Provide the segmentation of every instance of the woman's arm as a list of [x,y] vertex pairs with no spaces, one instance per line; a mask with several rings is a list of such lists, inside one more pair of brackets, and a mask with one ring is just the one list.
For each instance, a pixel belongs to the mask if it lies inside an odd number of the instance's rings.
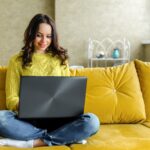
[[16,111],[18,109],[19,97],[20,80],[20,69],[19,69],[20,67],[16,57],[12,57],[9,62],[9,63],[6,76],[6,103],[7,109],[14,111]]

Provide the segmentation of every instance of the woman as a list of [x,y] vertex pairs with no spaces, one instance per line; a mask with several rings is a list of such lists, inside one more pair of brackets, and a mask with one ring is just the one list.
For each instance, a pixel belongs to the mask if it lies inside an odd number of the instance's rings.
[[9,64],[7,72],[6,81],[6,102],[8,110],[4,110],[0,111],[0,135],[8,139],[0,139],[0,145],[14,146],[19,147],[35,147],[49,145],[47,146],[57,145],[61,145],[68,144],[77,143],[89,137],[97,132],[99,128],[99,120],[94,114],[90,113],[79,116],[76,120],[66,124],[55,130],[50,132],[46,129],[39,128],[30,122],[21,120],[17,118],[17,114],[19,99],[19,94],[20,76],[24,75],[37,76],[69,76],[69,70],[67,62],[68,57],[67,52],[64,48],[60,47],[58,43],[58,39],[55,25],[52,19],[46,15],[42,14],[36,14],[30,22],[25,32],[24,37],[24,46],[21,51],[16,55],[11,58]]

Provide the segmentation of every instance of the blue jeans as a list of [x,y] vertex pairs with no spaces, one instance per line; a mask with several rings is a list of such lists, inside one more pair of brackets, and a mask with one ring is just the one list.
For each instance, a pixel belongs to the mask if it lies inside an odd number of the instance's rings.
[[44,142],[50,146],[53,145],[62,145],[75,143],[82,140],[87,138],[96,133],[99,129],[100,124],[99,120],[96,115],[95,115],[91,113],[84,114],[80,116],[75,120],[62,126],[57,129],[53,131],[49,132],[45,129],[38,128],[31,124],[31,123],[17,119],[17,114],[14,112],[6,110],[1,110],[0,113],[0,136],[2,136],[8,138],[20,140],[21,140],[42,139]]

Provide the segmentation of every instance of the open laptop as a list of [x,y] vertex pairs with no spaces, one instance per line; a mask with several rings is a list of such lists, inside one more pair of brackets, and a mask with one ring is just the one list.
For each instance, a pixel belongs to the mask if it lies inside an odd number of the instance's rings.
[[85,77],[65,77],[59,76],[61,77],[55,76],[23,76],[21,77],[20,88],[20,93],[19,112],[18,117],[21,119],[41,119],[70,118],[75,117],[83,113],[84,111],[84,107],[86,90],[86,86],[87,78]]

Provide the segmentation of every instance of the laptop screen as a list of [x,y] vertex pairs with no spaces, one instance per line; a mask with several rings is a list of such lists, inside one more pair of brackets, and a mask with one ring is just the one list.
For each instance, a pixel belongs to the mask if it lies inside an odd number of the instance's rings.
[[66,118],[75,117],[83,113],[84,111],[84,107],[86,90],[86,86],[87,78],[85,77],[65,77],[59,76],[61,77],[55,76],[23,76],[21,77],[20,88],[20,92],[19,113],[19,118],[25,119],[34,118]]

